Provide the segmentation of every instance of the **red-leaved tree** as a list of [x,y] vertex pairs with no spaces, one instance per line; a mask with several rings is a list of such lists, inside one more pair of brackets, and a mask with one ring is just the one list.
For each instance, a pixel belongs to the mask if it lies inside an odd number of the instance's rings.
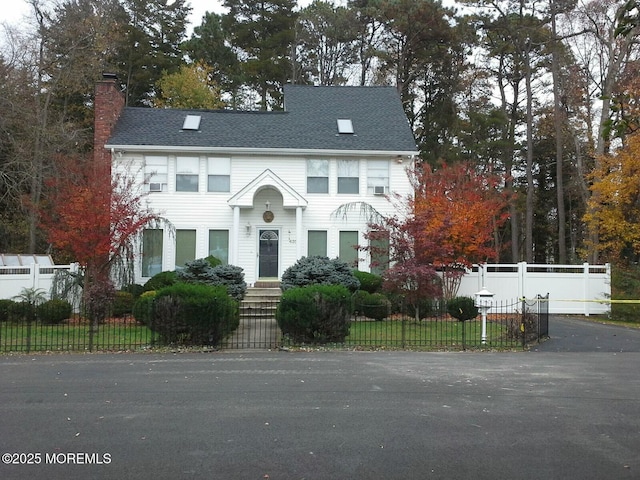
[[497,231],[508,219],[508,197],[500,188],[504,181],[499,176],[477,171],[470,163],[459,163],[452,165],[443,165],[435,170],[426,164],[415,170],[412,180],[415,193],[414,204],[414,215],[421,220],[419,236],[436,239],[440,242],[440,251],[433,265],[442,273],[444,299],[449,299],[455,297],[466,268],[470,268],[475,263],[482,263],[497,258],[498,252],[495,240]]
[[[144,196],[134,178],[126,173],[111,173],[109,166],[93,164],[89,159],[65,157],[59,160],[63,173],[52,184],[53,194],[41,212],[42,226],[53,248],[79,264],[83,272],[83,299],[90,312],[108,304],[109,292],[113,291],[113,278],[124,284],[132,283],[135,249],[144,228],[153,227],[166,222],[160,215],[150,210],[143,202]],[[100,317],[102,312],[96,310],[92,316]]]

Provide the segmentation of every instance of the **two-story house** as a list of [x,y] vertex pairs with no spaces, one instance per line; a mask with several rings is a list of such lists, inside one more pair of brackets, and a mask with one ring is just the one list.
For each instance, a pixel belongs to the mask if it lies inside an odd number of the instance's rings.
[[345,216],[334,214],[341,205],[357,202],[366,203],[384,215],[394,212],[386,196],[391,193],[408,194],[412,190],[406,173],[418,152],[397,91],[392,87],[337,87],[289,85],[284,88],[284,111],[181,110],[124,107],[114,79],[106,76],[96,89],[96,157],[110,158],[113,169],[126,170],[137,177],[148,193],[149,206],[173,223],[175,233],[156,228],[144,231],[135,281],[142,283],[158,272],[179,268],[192,259],[214,255],[224,262],[242,267],[248,284],[277,280],[285,270],[303,256],[318,255],[341,258],[361,270],[370,271],[371,259],[356,247],[366,243],[367,220],[356,212]]

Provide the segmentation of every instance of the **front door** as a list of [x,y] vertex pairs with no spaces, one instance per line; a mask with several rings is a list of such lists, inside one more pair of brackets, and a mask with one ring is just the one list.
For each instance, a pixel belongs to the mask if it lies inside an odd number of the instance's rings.
[[259,278],[278,278],[278,259],[279,241],[278,230],[260,230],[259,243]]

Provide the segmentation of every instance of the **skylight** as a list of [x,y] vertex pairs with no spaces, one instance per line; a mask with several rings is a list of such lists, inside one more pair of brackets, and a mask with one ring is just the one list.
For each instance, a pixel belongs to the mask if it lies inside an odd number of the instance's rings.
[[337,123],[338,131],[339,134],[352,134],[355,132],[354,131],[351,119],[337,119]]
[[185,118],[184,123],[182,129],[185,130],[198,130],[200,125],[201,117],[200,115],[187,115]]

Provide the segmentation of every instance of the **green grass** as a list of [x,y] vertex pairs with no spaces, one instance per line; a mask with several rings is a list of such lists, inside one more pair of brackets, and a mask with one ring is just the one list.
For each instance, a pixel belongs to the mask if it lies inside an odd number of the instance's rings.
[[[419,322],[411,320],[385,320],[383,321],[356,321],[351,323],[349,334],[345,340],[346,345],[378,346],[383,347],[425,346],[440,347],[461,347],[463,342],[463,326],[465,330],[464,346],[482,346],[481,321],[472,321],[462,322],[442,320],[426,320]],[[507,338],[507,329],[504,323],[487,322],[487,346],[514,346],[519,345],[519,340]]]
[[[0,324],[0,352],[55,351],[84,351],[89,350],[90,340],[90,328],[88,324],[33,325],[30,329],[26,323],[11,323],[5,322]],[[152,340],[152,333],[145,325],[131,324],[106,323],[98,326],[98,331],[94,334],[92,350],[133,350],[150,344]]]

